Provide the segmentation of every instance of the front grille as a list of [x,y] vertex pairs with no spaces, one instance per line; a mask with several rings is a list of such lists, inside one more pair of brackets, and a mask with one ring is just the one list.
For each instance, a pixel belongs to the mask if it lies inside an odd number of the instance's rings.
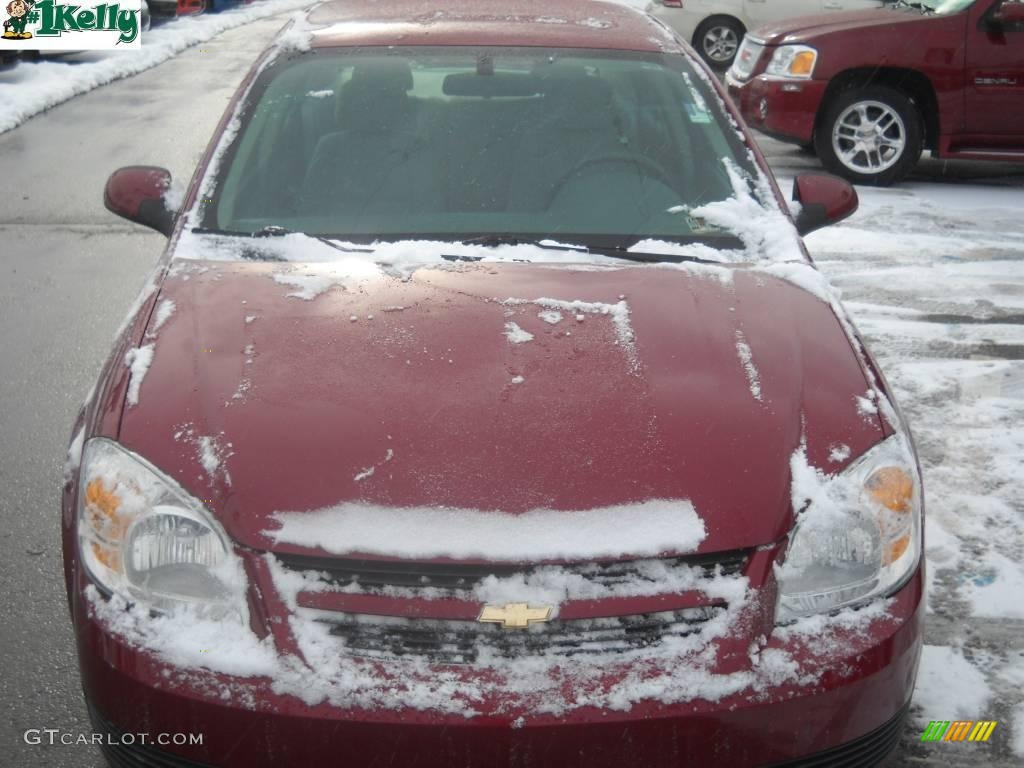
[[316,620],[328,625],[331,635],[338,637],[351,655],[382,658],[421,657],[439,663],[473,663],[482,657],[513,658],[534,655],[555,655],[564,657],[592,653],[624,652],[658,645],[671,637],[682,637],[699,631],[706,622],[726,610],[721,604],[680,610],[607,618],[554,621],[533,626],[526,630],[506,630],[495,625],[466,621],[447,621],[385,617],[356,617],[344,614],[319,615]]
[[[335,588],[360,588],[371,591],[386,588],[399,588],[413,591],[428,588],[444,590],[456,593],[470,591],[491,575],[500,578],[520,574],[527,577],[535,571],[553,566],[528,566],[509,564],[424,563],[420,562],[326,558],[278,554],[277,559],[281,566],[290,571],[316,573],[320,580]],[[737,575],[743,570],[748,554],[745,550],[731,552],[658,559],[600,562],[555,566],[583,577],[594,586],[612,588],[625,584],[640,584],[651,579],[645,570],[651,564],[669,568],[696,568],[707,578],[719,573],[723,575]]]

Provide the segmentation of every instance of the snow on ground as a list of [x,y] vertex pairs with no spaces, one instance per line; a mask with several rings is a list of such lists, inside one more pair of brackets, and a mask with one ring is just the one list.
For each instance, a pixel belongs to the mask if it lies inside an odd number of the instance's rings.
[[[817,264],[843,294],[844,303],[879,362],[915,436],[924,478],[926,517],[925,545],[929,585],[925,651],[914,701],[916,719],[921,727],[931,719],[999,720],[990,744],[974,745],[970,761],[985,765],[1012,758],[1014,743],[1020,748],[1024,702],[1024,413],[1024,219],[1024,188],[958,184],[908,183],[893,189],[859,189],[861,208],[847,223],[811,234],[806,243]],[[927,748],[914,742],[922,732],[911,727],[905,736],[905,749],[913,753]]]
[[259,0],[259,2],[220,13],[179,18],[142,33],[142,48],[129,51],[96,51],[78,54],[71,58],[52,58],[34,62],[22,61],[9,70],[0,72],[0,134],[13,129],[37,113],[115,80],[136,74],[162,63],[190,47],[206,41],[227,30],[263,18],[313,5],[313,0]]
[[992,692],[985,680],[984,675],[957,650],[946,646],[926,645],[923,650],[921,666],[915,692],[915,701],[920,708],[919,719],[923,722],[934,720],[976,720],[986,719],[982,714],[990,701]]

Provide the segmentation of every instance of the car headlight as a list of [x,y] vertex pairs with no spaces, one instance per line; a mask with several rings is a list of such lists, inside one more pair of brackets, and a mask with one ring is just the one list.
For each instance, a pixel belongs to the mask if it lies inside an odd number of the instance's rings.
[[94,438],[84,447],[79,484],[77,524],[80,555],[89,575],[101,588],[162,611],[186,603],[212,615],[236,612],[245,618],[244,579],[240,562],[230,547],[226,536],[200,503],[148,462],[109,439]]
[[769,75],[793,78],[810,78],[813,73],[817,58],[817,50],[804,45],[784,45],[775,49],[765,71]]
[[922,534],[920,481],[912,453],[902,435],[894,435],[873,448],[841,474],[827,477],[793,458],[794,503],[803,502],[783,565],[775,566],[779,589],[776,617],[779,622],[850,606],[892,593],[901,586],[919,563]]

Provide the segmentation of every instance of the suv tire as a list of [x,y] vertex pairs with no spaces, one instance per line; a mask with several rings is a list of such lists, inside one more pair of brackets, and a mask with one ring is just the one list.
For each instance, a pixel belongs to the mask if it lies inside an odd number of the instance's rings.
[[887,86],[876,85],[851,89],[838,93],[827,105],[815,132],[815,150],[826,169],[856,184],[880,186],[889,186],[905,178],[919,160],[923,146],[923,130],[921,117],[914,103],[903,93]]

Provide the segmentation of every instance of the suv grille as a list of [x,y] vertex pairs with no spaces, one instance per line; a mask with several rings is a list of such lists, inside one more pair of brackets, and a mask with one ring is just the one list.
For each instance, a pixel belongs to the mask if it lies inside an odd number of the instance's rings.
[[567,657],[579,654],[621,652],[654,646],[671,637],[680,637],[699,632],[705,623],[726,610],[721,604],[681,610],[610,618],[558,621],[524,630],[504,630],[492,625],[466,621],[447,621],[371,617],[356,618],[342,614],[319,616],[317,620],[328,625],[331,634],[341,639],[349,653],[354,655],[381,658],[400,656],[423,657],[437,663],[473,663],[483,654],[505,658],[547,654]]

